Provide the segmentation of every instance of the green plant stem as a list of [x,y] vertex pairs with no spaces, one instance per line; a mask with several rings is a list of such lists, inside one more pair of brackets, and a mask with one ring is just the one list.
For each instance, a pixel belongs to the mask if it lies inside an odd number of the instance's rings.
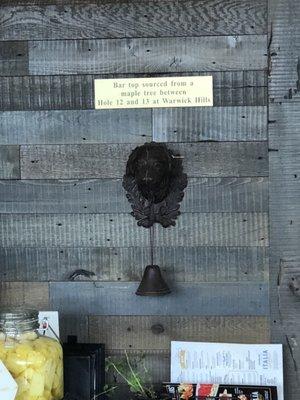
[[126,382],[130,387],[132,384],[125,376],[117,367],[113,362],[112,365],[116,371]]
[[132,368],[132,367],[130,363],[128,355],[126,349],[125,352],[127,363],[134,378],[136,382],[140,388],[142,394],[146,396],[146,393],[139,380]]
[[113,386],[115,387],[112,387],[104,391],[99,394],[94,396],[92,400],[94,400],[98,398],[100,396],[104,394],[110,393],[110,392],[115,390],[117,387],[118,386]]

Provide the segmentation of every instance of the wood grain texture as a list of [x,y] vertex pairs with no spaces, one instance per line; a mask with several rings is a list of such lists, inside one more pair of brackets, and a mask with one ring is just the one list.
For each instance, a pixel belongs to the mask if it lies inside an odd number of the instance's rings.
[[77,336],[78,343],[89,343],[89,338],[88,315],[80,315],[76,313],[72,315],[59,314],[60,332],[60,340],[63,342],[67,342],[69,336]]
[[[300,211],[292,196],[298,196],[298,161],[288,162],[290,153],[298,160],[298,141],[283,127],[281,141],[290,143],[279,148],[277,138],[268,146],[267,120],[279,131],[280,127],[267,112],[268,68],[278,52],[278,67],[291,74],[288,80],[282,77],[270,89],[276,104],[281,95],[294,98],[298,89],[296,56],[298,43],[291,52],[275,34],[268,51],[266,34],[267,0],[139,0],[71,0],[2,0],[0,11],[0,161],[0,214],[0,304],[9,307],[21,304],[60,311],[61,338],[73,333],[82,341],[106,341],[109,355],[118,359],[128,349],[130,357],[139,357],[145,352],[145,363],[153,383],[168,380],[170,362],[169,341],[173,339],[260,343],[269,341],[269,288],[268,147],[274,164],[283,173],[275,186],[279,194],[273,205],[272,228],[277,224],[278,257],[295,255],[296,239],[300,237],[298,215]],[[139,298],[134,294],[149,259],[149,232],[136,226],[120,182],[129,153],[136,145],[152,139],[159,141],[173,142],[168,145],[184,156],[184,166],[190,177],[180,217],[175,228],[165,230],[156,226],[155,258],[173,291],[171,295],[161,298]],[[184,76],[214,75],[214,108],[185,109],[94,111],[94,78]],[[299,303],[289,284],[299,273],[298,260],[285,258],[277,289],[274,283],[278,277],[277,260],[272,252],[271,299],[279,302],[280,314],[274,314],[273,340],[284,341],[288,351],[285,371],[292,383],[296,382],[299,360]],[[90,279],[79,276],[75,282],[69,282],[70,276],[77,269],[84,269],[91,273]],[[292,21],[291,29],[298,33],[298,28],[283,6],[279,11]],[[293,66],[283,66],[284,59],[292,59]],[[298,126],[297,117],[292,116],[293,128]],[[291,32],[286,32],[287,40],[292,43]],[[285,188],[288,195],[286,203],[282,194]],[[284,0],[274,0],[273,6]]]
[[300,375],[299,371],[300,359],[300,344],[299,303],[298,292],[294,292],[290,289],[299,279],[300,252],[299,248],[300,216],[299,198],[300,156],[299,150],[300,140],[300,118],[299,111],[300,67],[299,57],[300,47],[300,6],[299,1],[275,0],[269,2],[269,120],[270,146],[276,150],[270,154],[270,215],[272,222],[270,231],[271,239],[270,280],[270,296],[272,325],[271,334],[272,341],[284,344],[285,378],[285,398],[292,400],[298,399],[300,395]]
[[275,0],[270,3],[269,26],[270,35],[269,46],[269,55],[270,59],[269,64],[270,73],[269,86],[269,93],[270,103],[291,102],[300,102],[300,12],[300,8],[297,0]]
[[[130,212],[131,208],[124,191],[121,179],[91,179],[88,180],[0,180],[0,213],[59,213],[63,214],[74,213],[125,213]],[[268,177],[259,178],[190,178],[181,207],[181,212],[268,212]]]
[[298,247],[299,243],[298,236],[300,232],[300,204],[298,200],[300,197],[300,187],[299,183],[300,175],[300,135],[299,131],[300,121],[299,105],[295,102],[288,104],[275,105],[270,106],[270,118],[277,121],[269,125],[270,145],[272,149],[279,150],[270,152],[270,172],[271,176],[270,191],[270,210],[274,224],[272,230],[273,238],[273,254],[279,255],[279,259],[293,259],[298,256],[300,256]]
[[282,321],[285,325],[287,321],[296,321],[298,327],[298,318],[300,311],[300,290],[299,286],[300,282],[300,258],[294,260],[293,259],[281,260],[279,281],[277,295],[278,293],[278,301],[279,313]]
[[29,110],[74,109],[94,109],[92,89],[93,78],[87,75],[85,76],[42,76],[0,77],[0,90],[3,95],[0,100],[0,108],[2,111],[9,110]]
[[[133,217],[128,214],[64,214],[60,215],[26,214],[0,214],[0,230],[2,234],[0,238],[0,245],[4,247],[55,247],[59,246],[70,247],[80,246],[85,247],[116,247],[149,246],[149,234],[148,230],[138,227]],[[199,246],[268,246],[268,214],[262,213],[184,213],[178,219],[176,228],[165,229],[160,226],[155,226],[155,245],[162,243],[166,246],[186,246],[190,247]]]
[[11,145],[10,146],[0,145],[0,179],[16,179],[20,178],[20,171],[19,150],[19,146]]
[[[292,278],[298,278],[300,274],[299,262],[300,258],[299,244],[300,224],[300,208],[299,204],[300,192],[299,180],[300,174],[300,139],[299,128],[300,124],[299,105],[295,99],[291,99],[289,103],[275,104],[270,104],[269,118],[274,122],[269,125],[270,145],[276,151],[270,153],[270,217],[272,222],[270,231],[271,237],[270,284],[271,289],[270,294],[272,326],[271,337],[273,342],[284,344],[286,391],[286,398],[293,400],[298,399],[300,394],[299,386],[293,384],[299,380],[300,351],[299,346],[300,341],[299,332],[299,298],[290,290],[289,285],[293,283]],[[292,15],[293,10],[288,8]]]
[[130,110],[76,110],[26,111],[0,112],[0,122],[1,126],[0,135],[0,144],[61,144],[65,143],[69,144],[76,143],[143,143],[152,138],[152,113],[150,109],[134,109]]
[[[205,1],[197,0],[192,0],[181,2],[159,1],[94,1],[88,2],[78,1],[67,4],[62,1],[8,2],[4,0],[4,4],[9,7],[2,7],[0,15],[1,26],[0,35],[1,40],[55,39],[86,38],[143,37],[152,36],[156,37],[171,36],[190,36],[232,34],[260,34],[266,32],[266,0],[231,0],[221,3],[216,0]],[[126,15],[126,24],[123,20]]]
[[[32,111],[45,110],[69,110],[73,109],[77,110],[94,109],[94,79],[99,78],[121,78],[132,77],[132,74],[114,74],[112,75],[75,75],[4,77],[0,77],[0,91],[2,95],[0,98],[0,110],[5,111],[16,110],[23,111],[28,110]],[[186,73],[168,74],[164,73],[163,76],[171,76],[212,75],[214,83],[214,106],[220,106],[251,105],[258,106],[267,105],[267,76],[265,71],[260,70],[258,71],[237,71]],[[141,78],[146,74],[138,74]],[[154,76],[162,76],[158,74]]]
[[[107,247],[85,247],[67,248],[63,247],[43,248],[25,247],[27,248],[5,247],[0,247],[0,281],[66,281],[77,270],[84,269],[94,275],[89,278],[80,276],[76,280],[122,281],[141,281],[144,267],[149,264],[150,256],[150,247],[111,248]],[[169,281],[184,282],[268,282],[268,247],[207,247],[203,246],[193,247],[155,247],[155,262],[159,265]]]
[[[131,144],[87,144],[83,145],[25,145],[21,146],[21,179],[55,179],[116,178],[122,177],[126,168],[126,163],[129,155],[135,146]],[[189,177],[230,177],[268,176],[268,151],[266,142],[227,142],[225,143],[203,143],[169,144],[171,149],[182,156],[184,168]]]
[[267,139],[267,107],[263,106],[255,106],[245,107],[241,106],[239,107],[208,107],[186,108],[162,108],[153,110],[153,137],[155,141],[169,142],[195,142],[208,140],[217,141],[261,141]]
[[[157,388],[161,390],[161,386],[162,382],[167,382],[170,378],[170,351],[160,350],[128,350],[127,353],[135,369],[141,373],[148,372],[145,381],[151,383],[156,384]],[[124,381],[118,376],[116,376],[110,372],[106,376],[107,383],[118,384],[118,388],[111,399],[117,400],[130,398],[131,393],[128,393],[128,386],[124,385]],[[125,350],[111,350],[106,354],[115,362],[119,360],[125,359]]]
[[49,287],[48,283],[34,282],[0,282],[0,306],[5,308],[24,307],[29,307],[40,310],[49,310]]
[[269,320],[265,317],[224,317],[220,316],[212,317],[178,316],[89,316],[89,334],[91,342],[100,343],[105,343],[108,351],[113,350],[128,350],[133,349],[154,350],[170,350],[170,341],[187,341],[249,343],[267,343],[269,340]]
[[268,315],[268,285],[263,283],[223,283],[199,284],[188,283],[172,285],[173,293],[162,297],[143,297],[134,295],[139,282],[62,282],[50,282],[50,304],[53,309],[59,309],[62,314],[69,314],[128,315],[134,314],[139,315],[219,315],[244,316],[248,315],[261,316]]
[[184,37],[121,39],[67,40],[29,41],[29,75],[101,74],[122,73],[157,73],[186,72],[232,70],[258,70],[266,68],[267,64],[266,50],[267,46],[267,39],[265,35],[245,35],[241,36],[218,36]]
[[[1,124],[0,139],[0,144],[26,144],[99,143],[139,143],[151,138],[151,122],[152,114],[150,109],[134,109],[132,110],[79,110],[27,111],[0,112],[0,120]],[[154,141],[173,142],[189,142],[210,140],[223,141],[259,141],[267,139],[267,108],[263,106],[254,106],[242,107],[209,107],[187,108],[153,109],[153,137]]]
[[28,66],[28,42],[23,41],[17,42],[6,42],[0,41],[0,76],[21,75],[28,75],[29,71]]
[[[299,313],[300,309],[299,305],[300,271],[300,258],[298,253],[298,258],[294,259],[278,259],[278,255],[272,247],[272,271],[277,272],[277,284],[274,283],[274,278],[270,280],[274,291],[271,296],[271,316],[272,320],[271,329],[271,337],[273,342],[278,343],[282,343],[284,347],[284,377],[286,383],[293,383],[299,379],[299,372],[298,367],[300,364],[300,358],[299,345],[300,341],[299,330]],[[285,391],[291,399],[297,399],[299,391],[298,387],[289,384],[285,386]],[[280,247],[279,251],[283,251]]]

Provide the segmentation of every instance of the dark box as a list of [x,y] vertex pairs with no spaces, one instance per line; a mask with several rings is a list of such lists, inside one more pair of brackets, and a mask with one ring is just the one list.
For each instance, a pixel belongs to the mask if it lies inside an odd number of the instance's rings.
[[75,338],[73,338],[63,345],[64,359],[64,377],[65,399],[68,400],[90,400],[94,398],[98,400],[104,399],[105,395],[99,395],[104,391],[105,379],[105,348],[104,344],[93,344],[77,343]]

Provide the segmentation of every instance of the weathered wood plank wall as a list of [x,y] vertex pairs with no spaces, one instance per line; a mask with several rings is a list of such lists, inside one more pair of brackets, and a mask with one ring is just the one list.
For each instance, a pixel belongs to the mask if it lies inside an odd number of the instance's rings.
[[300,374],[299,370],[300,360],[300,307],[300,248],[299,244],[300,232],[300,78],[300,1],[274,0],[269,2],[269,121],[270,147],[277,151],[270,152],[270,218],[271,222],[270,237],[271,242],[270,273],[270,293],[272,333],[272,341],[284,343],[286,349],[285,356],[286,399],[297,400],[300,395]]
[[[299,271],[300,204],[299,197],[299,67],[299,6],[296,0],[269,0],[269,30],[267,0],[186,0],[182,1],[156,0],[73,0],[2,0],[0,9],[0,298],[2,305],[26,304],[44,308],[57,308],[61,313],[62,335],[78,334],[80,340],[105,341],[110,354],[117,357],[126,349],[134,355],[143,352],[154,383],[169,379],[169,341],[173,339],[209,340],[258,343],[269,341],[269,252],[271,263],[270,289],[272,339],[286,344],[287,400],[295,400],[299,395],[299,320],[299,301],[296,297]],[[149,257],[148,233],[135,225],[121,185],[126,159],[131,149],[140,143],[152,140],[166,142],[183,155],[189,182],[177,227],[166,230],[157,228],[156,257],[173,289],[173,294],[162,299],[139,299],[133,294]],[[94,111],[94,78],[158,76],[175,76],[180,75],[214,75],[214,108]],[[92,282],[67,282],[73,272],[82,268],[90,271]],[[271,170],[271,229],[269,234],[269,155]],[[268,125],[271,136],[268,145]]]
[[[0,39],[5,40],[19,40],[93,38],[153,37],[163,37],[176,36],[183,37],[209,35],[266,34],[267,30],[266,21],[266,2],[262,0],[230,0],[221,3],[217,0],[187,0],[183,2],[171,2],[167,0],[150,0],[134,1],[120,0],[116,2],[109,0],[92,0],[88,2],[77,0],[68,3],[63,0],[2,0],[3,7],[1,11],[1,28]],[[126,15],[126,24],[123,23]]]
[[[89,144],[83,145],[20,145],[20,157],[21,179],[71,179],[102,178],[109,179],[123,177],[128,156],[136,146],[131,144]],[[170,143],[169,147],[184,158],[184,167],[188,177],[231,177],[268,176],[268,150],[266,142],[239,142],[205,143],[197,143],[182,143],[174,145]]]

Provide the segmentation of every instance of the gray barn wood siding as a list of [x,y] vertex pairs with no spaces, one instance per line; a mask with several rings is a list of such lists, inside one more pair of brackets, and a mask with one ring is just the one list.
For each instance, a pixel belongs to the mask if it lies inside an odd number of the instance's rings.
[[283,343],[285,348],[285,359],[286,399],[297,400],[300,395],[299,377],[300,351],[299,291],[295,290],[300,281],[300,181],[300,92],[300,3],[296,1],[274,0],[269,3],[269,50],[270,54],[269,69],[269,133],[270,147],[276,150],[270,153],[270,244],[271,248],[270,257],[270,294],[271,316],[271,341]]
[[112,39],[40,41],[29,41],[28,54],[29,64],[28,71],[30,75],[108,74],[115,73],[160,73],[183,72],[231,70],[241,70],[245,69],[256,70],[264,69],[266,56],[264,51],[267,39],[266,35],[244,35],[242,36],[217,36],[181,38],[177,37],[166,38]]
[[[1,264],[0,277],[1,281],[30,281],[34,280],[45,281],[65,281],[74,271],[83,267],[94,274],[93,278],[105,281],[137,281],[141,279],[144,266],[149,263],[150,252],[149,247],[66,247],[1,247],[0,252]],[[248,247],[218,246],[170,247],[164,246],[155,248],[155,261],[162,266],[162,270],[168,274],[168,279],[177,282],[213,282],[217,276],[219,282],[266,282],[268,277],[268,247]]]
[[[102,144],[70,145],[22,145],[20,149],[21,156],[20,165],[22,179],[69,179],[102,178],[109,179],[123,177],[128,156],[136,146],[135,144]],[[267,142],[223,142],[221,143],[187,143],[169,144],[170,149],[184,157],[183,163],[188,177],[251,177],[268,175],[268,153]]]
[[[93,247],[130,247],[147,246],[149,242],[149,231],[137,226],[135,219],[129,213],[125,214],[117,214],[1,214],[0,219],[0,227],[2,234],[0,241],[0,245],[7,247],[15,246],[20,247],[52,247],[63,246],[70,247],[74,246]],[[182,213],[181,218],[177,220],[176,229],[165,229],[159,225],[155,225],[155,246],[163,244],[167,246],[261,246],[268,246],[268,213]]]
[[[166,0],[140,1],[94,1],[87,2],[83,0],[73,1],[74,5],[65,4],[64,0],[11,1],[3,0],[3,7],[0,12],[3,20],[1,25],[0,36],[2,40],[71,39],[96,38],[141,37],[153,37],[219,35],[262,34],[267,32],[266,20],[267,3],[263,0],[229,0],[221,3],[217,0],[189,0],[182,2],[175,2]],[[124,16],[126,16],[126,24],[124,24]],[[28,3],[32,5],[28,8]]]
[[[270,341],[284,343],[287,400],[298,400],[300,355],[298,278],[300,274],[300,155],[299,110],[300,88],[300,7],[297,0],[207,0],[160,1],[156,0],[77,0],[67,3],[62,0],[2,0],[0,9],[0,305],[13,306],[20,304],[60,310],[62,338],[76,333],[80,340],[105,341],[110,355],[117,358],[127,350],[134,356],[145,352],[145,362],[154,383],[169,379],[169,341],[173,339],[260,343]],[[135,225],[121,183],[128,154],[136,145],[152,140],[164,142],[184,156],[184,166],[190,178],[176,228],[156,228],[155,256],[174,292],[168,297],[157,299],[140,299],[133,295],[144,268],[149,262],[149,239],[147,231]],[[94,111],[94,78],[213,75],[214,107]],[[67,282],[76,269],[85,269],[93,273],[89,281]],[[162,334],[153,334],[154,324],[160,324],[165,328]]]
[[1,125],[0,138],[0,144],[53,144],[102,143],[142,143],[151,139],[153,129],[153,140],[161,142],[195,142],[209,140],[220,141],[224,140],[233,141],[262,141],[267,139],[267,106],[248,106],[232,107],[219,107],[180,108],[164,109],[142,109],[118,110],[117,114],[115,110],[74,110],[12,111],[0,112]]
[[[23,213],[30,214],[35,213],[50,214],[87,213],[127,213],[131,211],[130,205],[124,194],[121,178],[114,179],[52,180],[47,179],[41,180],[26,179],[18,180],[0,180],[0,213]],[[190,178],[181,207],[181,212],[268,212],[268,177],[249,177],[245,178],[225,177],[203,177],[199,178]]]
[[[94,79],[99,78],[118,78],[150,76],[152,74],[115,74],[99,75],[84,74],[80,75],[56,75],[4,76],[0,76],[0,90],[2,94],[0,98],[0,109],[3,111],[24,111],[29,110],[33,111],[44,110],[81,110],[94,109]],[[200,75],[212,75],[214,82],[214,106],[265,106],[267,103],[267,74],[265,70],[247,70],[233,71],[204,72],[199,69],[199,72],[173,73],[170,74],[166,73],[155,74],[155,76],[176,76],[183,75],[187,76]]]

